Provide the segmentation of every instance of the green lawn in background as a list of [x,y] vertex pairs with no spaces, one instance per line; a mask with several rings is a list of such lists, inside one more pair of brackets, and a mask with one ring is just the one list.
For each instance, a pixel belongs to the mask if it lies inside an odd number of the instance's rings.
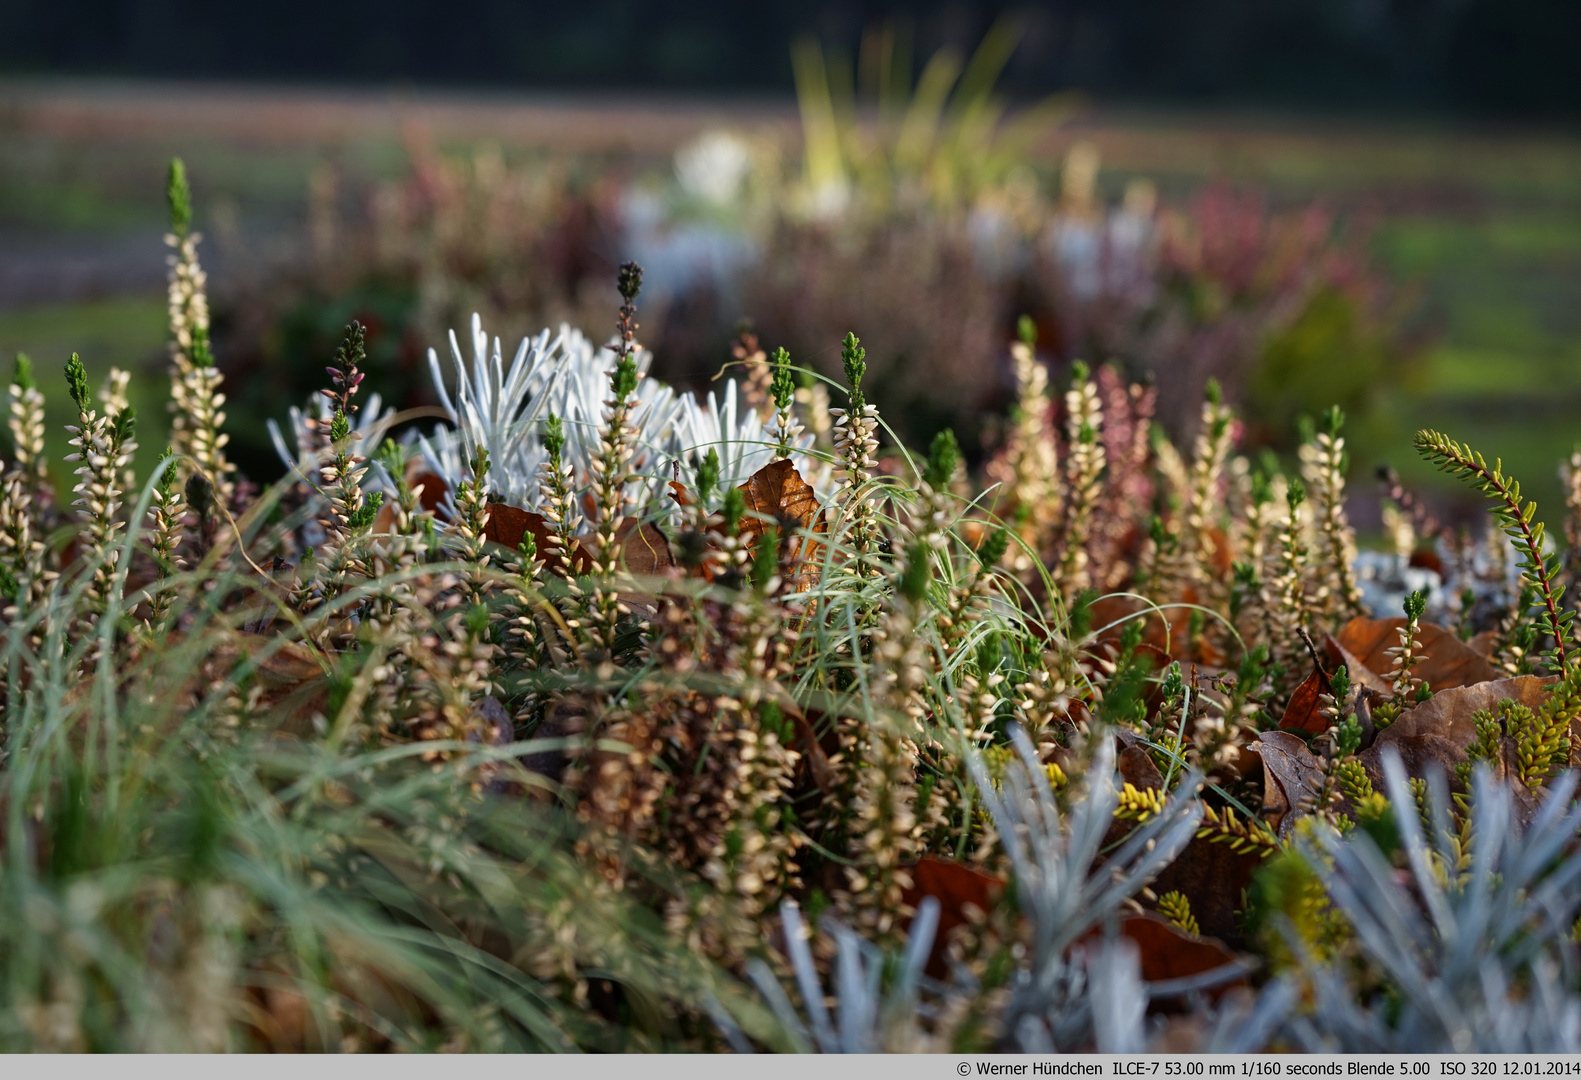
[[30,356],[39,385],[45,396],[48,421],[48,455],[57,486],[63,492],[71,490],[71,466],[62,460],[69,450],[65,425],[74,422],[75,414],[65,383],[64,366],[72,351],[80,354],[96,393],[113,366],[133,372],[128,397],[138,416],[136,467],[140,481],[146,477],[166,445],[168,434],[168,389],[166,341],[167,319],[164,296],[100,300],[12,311],[0,311],[0,366],[8,384],[16,352]]
[[1560,522],[1562,501],[1557,466],[1581,438],[1581,266],[1581,215],[1565,207],[1490,214],[1485,220],[1459,221],[1421,216],[1390,220],[1379,232],[1376,249],[1385,266],[1402,279],[1418,281],[1438,336],[1407,383],[1387,398],[1376,421],[1399,449],[1388,457],[1411,483],[1440,488],[1452,483],[1418,461],[1407,445],[1417,427],[1432,426],[1473,445],[1489,458],[1500,457],[1553,526]]

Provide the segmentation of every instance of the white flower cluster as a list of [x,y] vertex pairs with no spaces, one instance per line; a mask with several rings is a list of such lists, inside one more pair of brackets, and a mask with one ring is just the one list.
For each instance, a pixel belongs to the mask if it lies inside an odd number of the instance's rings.
[[[448,390],[437,354],[430,349],[429,358],[437,393],[453,424],[417,441],[429,467],[454,488],[465,475],[466,463],[479,445],[489,450],[491,465],[489,484],[492,495],[525,506],[532,506],[539,466],[547,458],[542,439],[544,423],[552,414],[562,420],[567,441],[563,457],[573,471],[572,484],[579,489],[591,482],[593,462],[610,392],[610,378],[618,355],[564,324],[554,336],[547,330],[521,343],[507,368],[498,338],[489,339],[475,314],[472,321],[472,360],[467,364],[455,334],[450,339],[456,390]],[[775,458],[775,442],[757,411],[745,405],[735,379],[726,382],[722,395],[709,391],[705,402],[647,375],[653,354],[639,349],[636,358],[640,378],[631,422],[638,432],[626,498],[639,505],[657,494],[672,475],[693,486],[696,470],[711,448],[719,455],[721,485],[739,485]],[[804,474],[817,473],[822,466],[807,456],[812,439],[798,439],[795,461]]]
[[[544,424],[551,415],[561,418],[566,438],[564,461],[571,467],[573,488],[589,486],[617,355],[568,325],[523,340],[507,365],[499,338],[489,338],[475,314],[471,326],[471,359],[467,360],[455,332],[450,335],[450,379],[435,349],[428,352],[434,388],[451,423],[412,439],[428,470],[443,479],[453,493],[470,474],[468,463],[480,446],[489,452],[488,488],[491,496],[525,508],[536,505],[538,471],[548,457],[543,442]],[[647,375],[653,354],[639,349],[636,359],[640,377],[631,422],[638,432],[626,499],[641,506],[662,492],[664,481],[674,478],[694,487],[696,470],[711,448],[719,455],[721,485],[739,485],[774,459],[777,441],[757,411],[746,404],[734,378],[702,400]],[[293,454],[277,423],[269,422],[277,451],[288,467],[305,473],[319,443],[304,411],[292,408],[290,420],[297,451]],[[372,459],[388,421],[375,394],[357,417],[365,442],[358,452]],[[805,478],[820,490],[828,489],[828,465],[809,456],[813,438],[805,434],[794,439],[793,459]]]

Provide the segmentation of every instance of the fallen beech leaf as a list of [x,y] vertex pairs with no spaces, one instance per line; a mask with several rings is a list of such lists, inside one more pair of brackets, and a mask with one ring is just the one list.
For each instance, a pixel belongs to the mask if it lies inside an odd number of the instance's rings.
[[1237,912],[1242,905],[1242,892],[1250,886],[1253,872],[1262,862],[1260,854],[1235,852],[1230,845],[1195,836],[1182,853],[1158,875],[1150,887],[1158,895],[1177,890],[1186,896],[1204,935],[1220,938],[1234,947],[1244,943],[1245,936],[1237,919]]
[[[524,510],[502,502],[490,502],[488,506],[489,518],[484,531],[485,538],[515,553],[525,536],[530,535],[534,537],[539,557],[544,558],[550,550],[558,551],[557,538],[544,517],[538,513]],[[579,542],[572,554],[575,572],[579,574],[587,572],[591,566],[591,556]],[[562,572],[560,560],[545,561],[551,570]]]
[[621,543],[624,562],[628,573],[639,576],[657,576],[674,567],[675,563],[667,537],[654,523],[627,517],[617,529],[617,540]]
[[1125,747],[1118,756],[1117,767],[1123,780],[1139,790],[1159,790],[1163,788],[1163,777],[1156,764],[1143,746],[1134,744]]
[[1177,604],[1157,608],[1136,597],[1121,595],[1102,596],[1089,606],[1090,622],[1097,642],[1118,644],[1127,623],[1139,619],[1143,620],[1144,631],[1142,647],[1151,650],[1163,659],[1163,667],[1174,658],[1185,663],[1198,658],[1205,666],[1221,667],[1225,657],[1209,647],[1201,657],[1190,656],[1190,609]]
[[479,722],[478,726],[487,732],[486,738],[475,732],[468,735],[468,741],[483,741],[496,746],[506,745],[514,741],[514,727],[510,715],[499,700],[493,697],[484,697],[473,703],[471,710],[473,718]]
[[1146,747],[1141,736],[1120,725],[1113,729],[1120,746],[1120,752],[1115,766],[1123,781],[1131,783],[1136,789],[1163,789],[1163,778]]
[[1376,709],[1390,700],[1390,695],[1378,692],[1363,686],[1355,695],[1353,716],[1361,728],[1362,738],[1361,749],[1371,748],[1376,738],[1377,730],[1373,714]]
[[1390,685],[1382,676],[1368,667],[1353,653],[1329,634],[1324,635],[1326,657],[1332,668],[1342,663],[1346,666],[1351,684],[1387,696],[1391,694]]
[[1359,758],[1377,788],[1383,784],[1378,758],[1385,746],[1394,746],[1401,756],[1408,775],[1422,778],[1435,767],[1453,775],[1454,766],[1466,760],[1466,748],[1475,740],[1476,734],[1472,714],[1478,710],[1494,708],[1499,700],[1509,698],[1534,709],[1543,702],[1554,677],[1521,676],[1439,691],[1429,699],[1401,713],[1391,725],[1379,732],[1372,746],[1360,754]]
[[1266,820],[1271,809],[1278,814],[1268,822],[1281,837],[1288,835],[1296,820],[1308,812],[1304,807],[1305,801],[1322,789],[1325,774],[1322,764],[1302,739],[1285,731],[1262,732],[1258,740],[1248,747],[1262,756],[1264,775],[1264,812]]
[[[265,659],[257,663],[254,669],[259,674],[280,684],[296,683],[324,675],[323,665],[310,648],[296,643],[288,643],[275,650]],[[254,655],[266,645],[267,639],[259,638],[259,649],[243,649],[250,655]]]
[[[802,762],[807,768],[807,774],[820,791],[827,793],[832,789],[834,778],[830,760],[830,750],[824,746],[813,723],[789,692],[777,683],[772,683],[768,690],[783,716],[789,718],[795,728]],[[831,727],[831,745],[838,753],[838,742]]]
[[1431,550],[1417,550],[1411,554],[1408,563],[1412,567],[1428,569],[1439,575],[1441,579],[1445,577],[1445,567],[1443,561],[1437,553]]
[[1325,731],[1329,727],[1328,717],[1321,712],[1321,696],[1329,691],[1328,679],[1315,663],[1312,671],[1294,691],[1281,719],[1279,727],[1283,731],[1303,731],[1314,735]]
[[959,534],[966,544],[974,550],[980,546],[989,534],[989,523],[981,518],[965,518],[958,522],[957,527]]
[[[1413,670],[1413,674],[1426,681],[1434,691],[1461,687],[1498,679],[1501,675],[1487,660],[1446,628],[1433,623],[1422,623],[1418,629],[1422,658]],[[1398,630],[1406,624],[1403,618],[1375,619],[1358,617],[1351,620],[1340,632],[1336,643],[1356,655],[1365,666],[1380,676],[1387,677],[1393,666],[1393,660],[1385,652],[1398,645]]]
[[502,502],[489,502],[488,507],[489,517],[484,530],[485,538],[512,551],[516,550],[526,535],[531,534],[539,546],[539,551],[544,552],[548,546],[545,541],[552,535],[544,518],[539,514],[521,509]]
[[[740,521],[739,534],[744,541],[754,541],[764,533],[765,519],[786,523],[781,526],[809,533],[823,533],[826,529],[825,519],[813,488],[802,478],[789,458],[773,462],[759,470],[740,487],[748,513]],[[817,582],[817,565],[824,545],[803,534],[791,539],[790,557],[799,567],[788,584],[796,591],[804,591]]]
[[1214,999],[1234,986],[1246,984],[1246,967],[1233,951],[1216,939],[1189,935],[1161,916],[1150,912],[1126,916],[1121,922],[1120,933],[1137,944],[1143,979],[1150,983],[1192,977],[1232,965],[1240,969],[1240,974],[1206,991],[1209,997]]
[[[675,565],[667,537],[655,524],[627,517],[617,529],[617,539],[621,545],[623,563],[630,574],[642,578],[666,575]],[[647,618],[655,618],[659,611],[659,600],[651,591],[620,591],[619,598],[628,608]]]
[[1264,792],[1261,810],[1263,820],[1277,830],[1291,811],[1291,803],[1282,786],[1275,781],[1266,768],[1264,774]]
[[[572,697],[555,700],[546,710],[536,729],[531,734],[531,739],[546,741],[568,739],[581,734],[586,729],[587,707],[581,700]],[[557,747],[552,749],[541,749],[523,755],[520,760],[524,768],[555,780],[561,778],[568,760],[566,748]]]
[[[327,708],[329,685],[324,664],[314,650],[296,643],[287,643],[273,649],[270,642],[279,640],[253,634],[241,634],[216,646],[203,660],[199,670],[204,677],[212,679],[227,673],[236,673],[239,664],[251,672],[261,693],[260,705],[280,706],[271,713],[284,718],[280,731],[292,735],[307,735],[310,731],[310,716]],[[167,648],[176,639],[167,637]]]
[[1230,575],[1232,567],[1231,544],[1226,533],[1218,527],[1210,527],[1207,531],[1206,538],[1209,542],[1209,560],[1218,577],[1227,579]]
[[947,975],[946,952],[953,930],[974,921],[969,905],[984,915],[991,909],[994,897],[1003,889],[1004,882],[980,869],[952,860],[931,856],[925,856],[908,868],[912,884],[903,891],[903,903],[914,912],[925,897],[934,897],[940,905],[939,920],[926,970],[932,976],[940,979]]
[[[1152,912],[1128,914],[1122,918],[1119,928],[1120,935],[1136,944],[1143,981],[1157,983],[1219,972],[1225,980],[1203,991],[1213,1000],[1235,987],[1246,985],[1249,966],[1221,941],[1213,938],[1190,935],[1162,916]],[[1178,997],[1150,1000],[1149,1012],[1176,1012],[1181,1004]],[[1094,946],[1103,936],[1103,927],[1097,926],[1088,931],[1076,945],[1074,950],[1085,950]]]
[[[750,514],[761,515],[771,520],[784,517],[792,519],[801,528],[812,530],[820,528],[822,512],[813,489],[801,476],[790,459],[781,459],[761,468],[739,488],[744,497],[745,507]],[[764,521],[757,517],[747,516],[741,520],[740,532],[743,537],[754,536],[763,532]]]

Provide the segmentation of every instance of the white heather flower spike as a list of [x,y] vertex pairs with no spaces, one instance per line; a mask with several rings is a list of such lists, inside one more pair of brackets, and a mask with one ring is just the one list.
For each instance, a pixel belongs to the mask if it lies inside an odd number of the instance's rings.
[[[168,310],[171,364],[171,439],[174,450],[192,459],[215,483],[220,501],[228,505],[234,490],[233,467],[223,452],[230,437],[223,432],[225,395],[219,391],[224,378],[214,364],[209,339],[209,312],[206,294],[206,275],[199,262],[196,248],[203,235],[190,231],[191,202],[184,169],[178,158],[171,163],[169,195],[172,215],[172,230],[163,238],[172,251],[168,256]],[[111,398],[105,397],[106,408],[114,412]],[[114,393],[114,373],[109,391]]]
[[[271,417],[266,423],[277,454],[286,468],[310,480],[316,476],[318,453],[322,445],[322,431],[326,430],[332,418],[330,404],[322,394],[316,393],[310,398],[307,411],[292,405],[288,410],[289,423],[292,439],[289,445],[280,424]],[[372,393],[361,405],[352,419],[352,431],[358,435],[358,452],[371,460],[377,453],[394,412],[394,408],[384,408],[380,394]],[[394,494],[393,488],[383,484],[383,473],[381,468],[374,474],[381,482],[370,487],[388,487],[388,494]],[[308,412],[317,413],[310,419]]]
[[24,354],[18,354],[13,378],[8,389],[9,407],[7,424],[11,438],[14,459],[7,477],[18,476],[27,495],[26,510],[35,528],[41,528],[45,521],[45,509],[53,500],[48,466],[45,456],[45,401],[33,379],[31,362]]
[[104,406],[107,415],[114,415],[124,410],[129,404],[127,394],[132,373],[112,366],[98,394],[99,399]]

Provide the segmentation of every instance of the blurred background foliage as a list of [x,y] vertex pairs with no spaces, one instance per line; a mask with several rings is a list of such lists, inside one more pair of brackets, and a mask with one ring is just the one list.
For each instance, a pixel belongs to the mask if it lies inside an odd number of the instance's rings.
[[[1339,402],[1352,417],[1353,472],[1390,458],[1412,483],[1448,491],[1400,451],[1412,429],[1430,421],[1503,455],[1541,501],[1558,499],[1554,465],[1576,439],[1560,419],[1581,399],[1581,319],[1571,298],[1581,261],[1581,148],[1563,125],[1576,104],[1570,66],[1539,63],[1570,13],[1538,4],[1082,5],[887,9],[589,4],[573,12],[462,5],[442,28],[418,5],[336,5],[320,33],[269,44],[292,19],[85,0],[46,7],[23,0],[0,13],[0,82],[0,350],[32,352],[47,373],[74,347],[91,367],[163,368],[159,183],[164,159],[184,155],[194,178],[237,461],[263,480],[278,470],[262,421],[309,395],[348,318],[368,324],[370,385],[398,406],[427,404],[426,352],[476,311],[507,342],[563,319],[598,334],[609,319],[612,266],[633,257],[648,269],[643,339],[657,351],[656,372],[684,386],[704,386],[728,361],[741,319],[802,362],[837,375],[839,338],[854,329],[869,347],[869,383],[901,437],[916,444],[953,425],[973,456],[994,445],[1010,387],[1005,348],[1022,313],[1033,316],[1058,386],[1072,359],[1116,363],[1159,382],[1162,420],[1188,437],[1205,380],[1216,376],[1243,410],[1246,443],[1287,451],[1301,419]],[[312,78],[319,89],[38,78],[38,73]],[[601,90],[569,97],[502,95],[499,86]],[[369,90],[356,84],[404,79],[453,89]],[[639,87],[699,93],[686,99],[609,95]],[[1463,71],[1471,34],[1481,35],[1476,76]],[[1538,73],[1496,75],[1513,54]],[[1488,118],[1504,114],[1547,125],[1528,129]]]
[[748,5],[715,0],[592,0],[576,5],[470,0],[440,6],[418,0],[280,0],[267,6],[203,4],[178,0],[10,0],[0,8],[0,65],[11,71],[302,80],[320,83],[408,81],[480,86],[781,91],[794,68],[785,44],[804,34],[850,47],[866,30],[898,15],[910,20],[920,57],[946,45],[969,51],[999,16],[1013,11],[1027,28],[1022,45],[1004,73],[1007,90],[1024,97],[1077,86],[1109,98],[1277,102],[1366,108],[1453,107],[1512,113],[1574,115],[1581,106],[1581,79],[1569,57],[1581,26],[1581,11],[1566,0],[1284,0],[1269,4],[1224,0],[1073,0],[1028,4],[939,0],[768,0]]

